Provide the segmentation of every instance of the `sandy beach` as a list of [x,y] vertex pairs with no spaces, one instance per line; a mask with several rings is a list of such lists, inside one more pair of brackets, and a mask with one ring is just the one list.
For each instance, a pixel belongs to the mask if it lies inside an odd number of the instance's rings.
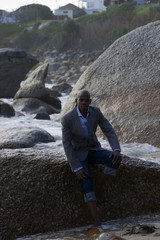
[[142,215],[134,217],[130,217],[122,219],[118,219],[105,222],[102,223],[102,228],[96,229],[88,231],[86,229],[90,226],[85,226],[78,228],[76,228],[65,230],[55,232],[41,233],[29,236],[18,238],[15,240],[65,240],[63,239],[70,240],[160,240],[160,214],[158,213],[156,214],[146,215]]

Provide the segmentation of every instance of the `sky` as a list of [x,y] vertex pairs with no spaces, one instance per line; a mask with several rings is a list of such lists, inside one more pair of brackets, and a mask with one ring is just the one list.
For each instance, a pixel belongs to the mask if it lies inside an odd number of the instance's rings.
[[36,3],[34,4],[39,4],[47,6],[53,11],[58,8],[58,7],[63,6],[69,3],[71,3],[77,6],[80,1],[78,0],[0,0],[0,8],[1,10],[5,10],[9,12],[13,11],[17,9],[22,6],[31,4]]

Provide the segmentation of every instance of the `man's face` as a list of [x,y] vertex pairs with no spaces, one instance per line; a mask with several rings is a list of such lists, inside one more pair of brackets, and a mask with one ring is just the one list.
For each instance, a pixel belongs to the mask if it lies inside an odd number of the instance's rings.
[[91,100],[89,96],[87,95],[79,95],[81,96],[77,96],[79,97],[75,100],[78,107],[81,113],[82,112],[83,114],[83,112],[87,112],[89,106],[91,102]]

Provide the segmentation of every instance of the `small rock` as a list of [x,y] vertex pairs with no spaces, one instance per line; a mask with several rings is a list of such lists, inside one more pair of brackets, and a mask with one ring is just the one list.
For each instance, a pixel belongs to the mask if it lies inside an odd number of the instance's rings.
[[50,23],[44,23],[40,24],[41,25],[37,28],[40,30],[42,30],[48,27],[49,27]]
[[156,233],[152,236],[156,237],[160,236],[160,233]]
[[129,233],[129,234],[133,234],[146,233],[151,233],[155,232],[155,228],[156,230],[155,226],[143,225],[139,225],[141,224],[134,226],[133,226],[130,232]]
[[0,116],[8,117],[15,116],[15,111],[13,107],[7,103],[3,102],[0,102]]
[[35,117],[35,119],[48,120],[50,120],[50,117],[48,113],[44,112],[38,112]]

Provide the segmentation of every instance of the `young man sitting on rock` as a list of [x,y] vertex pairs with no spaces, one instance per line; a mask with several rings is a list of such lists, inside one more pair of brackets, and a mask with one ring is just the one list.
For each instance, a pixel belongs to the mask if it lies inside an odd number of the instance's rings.
[[[114,130],[111,125],[101,112],[99,108],[90,106],[91,102],[90,94],[87,90],[83,90],[77,94],[77,98],[75,99],[76,105],[74,109],[65,115],[62,119],[62,137],[64,149],[71,168],[75,173],[79,181],[83,192],[84,192],[84,200],[87,204],[91,214],[95,222],[93,227],[101,226],[101,222],[98,213],[96,203],[96,194],[98,198],[101,196],[102,185],[103,186],[109,175],[114,176],[116,175],[116,172],[119,167],[121,160],[120,149],[120,145],[116,134]],[[99,182],[98,189],[95,194],[93,183],[90,174],[89,168],[88,164],[104,164],[105,167]],[[96,136],[96,131],[98,124],[107,138],[113,151],[109,151],[102,148]]]

